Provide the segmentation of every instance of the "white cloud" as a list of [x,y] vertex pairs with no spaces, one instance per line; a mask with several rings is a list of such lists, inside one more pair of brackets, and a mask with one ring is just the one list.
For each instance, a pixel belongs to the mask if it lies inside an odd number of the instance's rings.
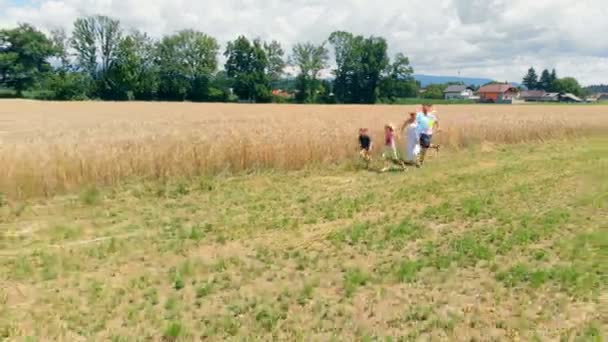
[[223,44],[240,34],[281,41],[287,48],[295,42],[311,40],[321,43],[333,30],[345,30],[367,35],[378,35],[387,38],[392,53],[403,52],[410,56],[417,73],[455,75],[460,71],[462,75],[494,78],[500,80],[519,81],[530,65],[538,69],[556,67],[560,75],[570,75],[579,78],[584,84],[608,82],[608,40],[604,37],[608,29],[608,9],[602,0],[583,0],[576,2],[569,0],[430,0],[423,1],[405,0],[376,1],[364,0],[210,0],[204,1],[182,0],[54,0],[20,1],[0,0],[0,27],[12,26],[19,22],[30,22],[46,30],[56,27],[70,28],[74,19],[80,15],[103,14],[119,18],[125,26],[137,28],[157,37],[185,28],[197,29],[213,35]]

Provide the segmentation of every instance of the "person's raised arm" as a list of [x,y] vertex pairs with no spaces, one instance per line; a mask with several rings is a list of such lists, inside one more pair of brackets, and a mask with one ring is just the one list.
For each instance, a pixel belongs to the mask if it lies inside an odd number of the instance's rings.
[[408,124],[410,120],[408,118],[406,121],[405,119],[400,128],[400,131],[406,130],[405,129]]

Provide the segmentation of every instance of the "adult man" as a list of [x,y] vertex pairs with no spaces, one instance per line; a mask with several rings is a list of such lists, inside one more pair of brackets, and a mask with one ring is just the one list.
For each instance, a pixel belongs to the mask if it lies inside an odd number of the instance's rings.
[[418,128],[420,135],[420,142],[421,152],[419,158],[419,164],[423,165],[426,154],[429,148],[433,148],[439,151],[439,145],[432,144],[432,139],[433,133],[439,130],[439,121],[436,114],[433,110],[432,105],[428,104],[424,104],[422,107],[422,111],[417,113],[416,119]]

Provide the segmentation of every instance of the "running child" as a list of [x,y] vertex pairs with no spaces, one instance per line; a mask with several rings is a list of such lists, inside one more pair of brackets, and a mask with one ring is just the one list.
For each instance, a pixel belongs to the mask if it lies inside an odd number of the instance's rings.
[[360,128],[359,133],[359,138],[358,136],[360,152],[359,153],[361,158],[365,161],[368,167],[371,161],[372,157],[371,156],[371,152],[373,147],[373,143],[369,134],[367,128]]
[[386,161],[386,165],[382,170],[383,172],[387,171],[391,169],[392,164],[397,164],[402,167],[403,167],[398,155],[396,144],[396,140],[395,129],[392,124],[385,124],[385,142],[384,151],[382,156]]
[[419,133],[420,137],[419,142],[420,140],[421,151],[419,160],[419,164],[423,165],[426,154],[429,148],[433,148],[439,151],[439,145],[433,145],[432,142],[433,133],[439,129],[439,122],[436,115],[432,112],[432,105],[426,104],[422,106],[422,112],[417,113],[416,119]]

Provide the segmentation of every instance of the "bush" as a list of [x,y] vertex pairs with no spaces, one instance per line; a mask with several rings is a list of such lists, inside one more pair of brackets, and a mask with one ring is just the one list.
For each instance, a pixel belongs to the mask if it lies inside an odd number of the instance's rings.
[[291,98],[285,97],[284,96],[272,95],[272,103],[284,104],[291,103],[293,102]]
[[64,101],[73,100],[88,100],[88,90],[91,89],[91,81],[89,76],[83,73],[68,72],[66,73],[59,73],[50,77],[47,83],[47,87],[53,94],[53,98],[51,99]]
[[36,90],[34,91],[29,91],[25,93],[25,97],[32,99],[39,100],[53,100],[56,98],[56,94],[54,91],[48,90]]
[[225,102],[229,101],[230,94],[225,90],[219,89],[214,87],[210,87],[208,93],[208,101],[213,102]]
[[16,97],[16,93],[15,91],[10,89],[0,88],[0,99],[14,98]]

